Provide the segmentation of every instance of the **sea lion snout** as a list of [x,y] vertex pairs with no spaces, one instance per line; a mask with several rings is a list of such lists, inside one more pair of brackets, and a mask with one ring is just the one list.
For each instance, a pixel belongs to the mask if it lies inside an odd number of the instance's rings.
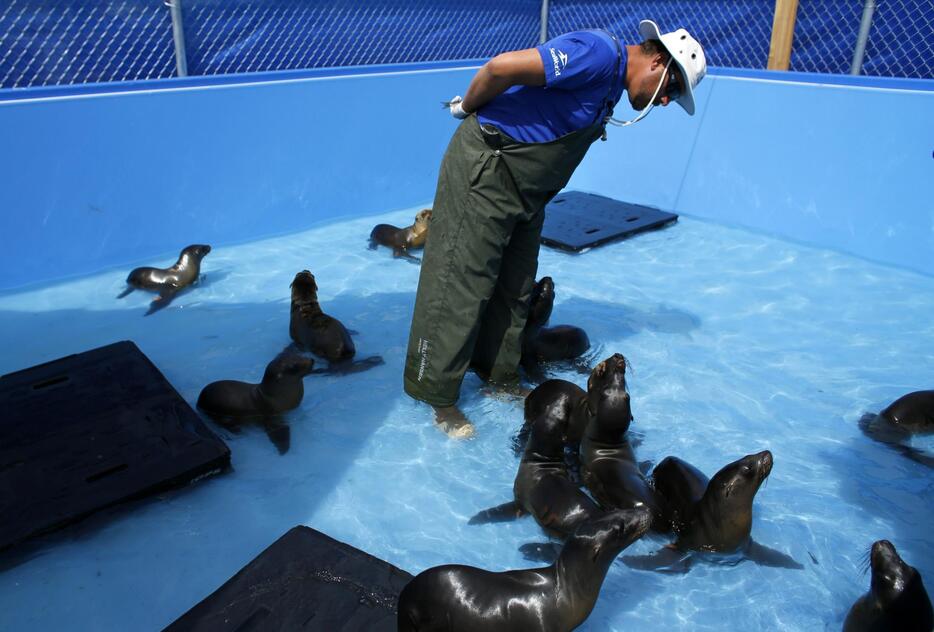
[[765,450],[753,456],[756,458],[761,479],[768,477],[772,469],[774,463],[772,454],[769,450]]

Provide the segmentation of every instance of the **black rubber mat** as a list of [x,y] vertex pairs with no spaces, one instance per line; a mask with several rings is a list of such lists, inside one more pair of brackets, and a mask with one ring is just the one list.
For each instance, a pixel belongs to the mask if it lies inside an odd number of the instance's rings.
[[0,377],[0,521],[0,551],[35,535],[51,531],[113,504],[186,483],[204,475],[222,470],[230,463],[230,452],[226,445],[206,427],[197,414],[133,342],[123,341]]
[[597,195],[574,191],[568,191],[557,195],[547,206],[541,240],[544,245],[564,250],[576,252],[645,231],[658,228],[677,220],[678,215],[645,206],[632,204]]
[[294,630],[332,632],[395,631],[398,595],[412,576],[386,562],[310,528],[299,526],[291,529],[218,589],[166,628],[166,632],[187,632],[266,630]]

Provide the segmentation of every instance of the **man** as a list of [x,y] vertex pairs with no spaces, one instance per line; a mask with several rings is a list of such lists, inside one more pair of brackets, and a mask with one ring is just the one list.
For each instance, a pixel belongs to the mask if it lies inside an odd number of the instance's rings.
[[[463,99],[456,97],[446,105],[455,118],[464,119],[449,144],[441,166],[430,228],[423,258],[405,366],[404,387],[408,394],[435,407],[439,424],[453,436],[469,436],[473,430],[455,406],[466,369],[471,367],[484,379],[499,385],[517,384],[522,335],[535,276],[545,204],[565,186],[592,142],[604,135],[606,122],[628,125],[646,116],[653,106],[677,101],[691,116],[694,112],[694,89],[707,72],[702,47],[683,29],[662,35],[653,21],[641,21],[642,44],[622,46],[611,33],[595,30],[565,34],[535,48],[505,53],[492,58],[474,76]],[[643,111],[636,119],[623,124],[610,117],[624,89],[633,108]]]

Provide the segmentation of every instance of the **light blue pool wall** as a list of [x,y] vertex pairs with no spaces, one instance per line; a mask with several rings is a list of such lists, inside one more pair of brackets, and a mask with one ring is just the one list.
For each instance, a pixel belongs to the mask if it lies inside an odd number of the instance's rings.
[[[188,243],[232,244],[306,229],[321,222],[429,203],[433,196],[439,161],[456,124],[440,107],[439,101],[463,93],[477,66],[448,63],[146,82],[113,85],[0,91],[0,171],[3,181],[0,191],[0,291],[172,255]],[[633,127],[609,130],[609,142],[596,142],[569,186],[767,233],[934,275],[934,156],[934,81],[872,79],[714,69],[697,90],[698,115],[690,118],[675,105],[659,111]],[[630,116],[629,107],[619,106],[616,117]]]

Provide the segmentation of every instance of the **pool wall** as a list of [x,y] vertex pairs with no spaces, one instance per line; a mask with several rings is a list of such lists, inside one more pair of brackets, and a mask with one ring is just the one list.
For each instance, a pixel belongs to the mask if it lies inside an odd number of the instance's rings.
[[[0,91],[0,173],[4,179],[0,191],[0,291],[173,255],[187,243],[231,244],[302,230],[321,222],[429,203],[433,196],[438,164],[455,126],[438,102],[463,92],[477,65],[448,63],[315,71]],[[628,129],[610,129],[610,142],[597,142],[569,186],[841,251],[934,275],[934,154],[934,81],[714,70],[697,91],[698,114],[690,118],[673,106]]]

